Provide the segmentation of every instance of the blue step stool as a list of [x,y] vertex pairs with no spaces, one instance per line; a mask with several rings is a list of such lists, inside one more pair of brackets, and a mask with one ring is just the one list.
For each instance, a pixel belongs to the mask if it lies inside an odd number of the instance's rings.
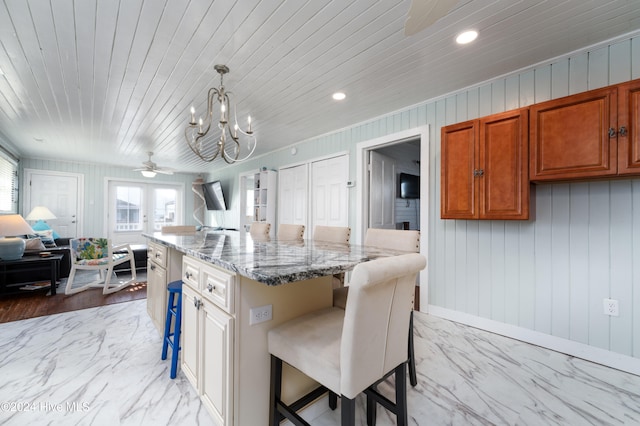
[[[162,360],[166,360],[169,345],[172,349],[170,378],[174,379],[177,373],[178,357],[178,353],[180,349],[181,315],[182,317],[182,281],[179,280],[169,283],[167,288],[169,293],[162,351]],[[174,327],[174,333],[171,332],[172,318],[175,318]]]

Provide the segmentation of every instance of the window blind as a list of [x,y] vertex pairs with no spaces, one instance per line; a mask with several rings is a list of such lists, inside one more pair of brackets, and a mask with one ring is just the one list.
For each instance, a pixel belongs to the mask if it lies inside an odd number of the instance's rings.
[[17,213],[18,183],[17,177],[18,173],[17,162],[13,159],[9,157],[0,149],[0,214],[13,213]]

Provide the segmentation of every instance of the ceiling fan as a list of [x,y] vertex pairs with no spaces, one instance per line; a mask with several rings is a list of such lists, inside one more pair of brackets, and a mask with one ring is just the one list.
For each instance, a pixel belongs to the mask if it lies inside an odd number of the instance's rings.
[[134,169],[134,171],[139,171],[146,177],[154,177],[157,173],[171,175],[175,172],[171,169],[158,167],[156,163],[151,160],[153,152],[148,152],[148,156],[149,156],[148,160],[142,163],[144,167],[140,168]]
[[449,13],[458,2],[458,0],[413,0],[407,15],[407,19],[405,23],[405,29],[404,33],[407,37],[413,35],[425,29]]

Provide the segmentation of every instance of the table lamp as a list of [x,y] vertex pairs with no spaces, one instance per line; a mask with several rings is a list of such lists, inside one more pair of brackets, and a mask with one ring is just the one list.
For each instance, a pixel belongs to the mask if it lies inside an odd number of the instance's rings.
[[36,221],[36,223],[32,226],[33,230],[47,230],[51,229],[45,221],[48,220],[56,219],[56,217],[47,207],[41,206],[35,206],[27,216],[25,220],[32,221]]
[[15,238],[18,236],[32,234],[34,232],[20,214],[12,214],[10,215],[0,215],[0,238],[0,253],[0,259],[5,260],[15,260],[19,259],[23,256],[25,248],[25,240],[22,238]]

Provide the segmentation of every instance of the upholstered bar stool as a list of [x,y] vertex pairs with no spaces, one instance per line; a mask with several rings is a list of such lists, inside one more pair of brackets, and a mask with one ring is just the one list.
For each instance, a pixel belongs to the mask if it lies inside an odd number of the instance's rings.
[[[316,225],[313,230],[313,241],[345,244],[349,244],[351,231],[350,227]],[[344,286],[344,281],[345,273],[333,274],[332,285],[334,289],[340,288]],[[344,297],[346,299],[346,293]]]
[[272,224],[265,222],[252,222],[250,226],[249,232],[253,240],[254,239],[264,239],[269,238],[270,229]]
[[[168,290],[169,294],[167,306],[167,312],[164,333],[162,353],[162,361],[167,359],[168,346],[172,348],[171,363],[170,378],[174,380],[177,374],[178,356],[180,348],[181,321],[182,313],[182,280],[177,280],[168,284]],[[171,332],[172,323],[173,321],[173,332]]]
[[[367,246],[412,252],[419,252],[420,233],[416,230],[397,230],[387,229],[369,228],[365,235],[364,245]],[[415,359],[414,343],[413,320],[413,309],[411,315],[409,329],[409,341],[408,345],[409,359],[409,376],[411,385],[415,387],[417,384],[417,377]],[[349,287],[339,287],[334,289],[333,296],[333,305],[343,309],[346,305],[347,298]]]
[[304,236],[305,226],[298,224],[279,224],[278,228],[278,232],[277,236],[278,240],[302,240]]
[[[354,268],[349,286],[350,292],[345,310],[334,307],[322,309],[291,320],[268,331],[268,349],[271,355],[270,426],[277,426],[284,416],[296,425],[308,424],[295,412],[328,390],[334,394],[341,396],[341,413],[342,425],[355,425],[355,397],[364,391],[367,396],[367,424],[374,424],[377,402],[396,414],[398,426],[407,424],[406,375],[408,328],[417,273],[425,267],[426,259],[418,253],[382,258],[359,264]],[[281,399],[283,361],[318,382],[322,386],[289,405],[285,404]],[[376,385],[391,374],[395,374],[395,403],[384,397],[376,389]]]

